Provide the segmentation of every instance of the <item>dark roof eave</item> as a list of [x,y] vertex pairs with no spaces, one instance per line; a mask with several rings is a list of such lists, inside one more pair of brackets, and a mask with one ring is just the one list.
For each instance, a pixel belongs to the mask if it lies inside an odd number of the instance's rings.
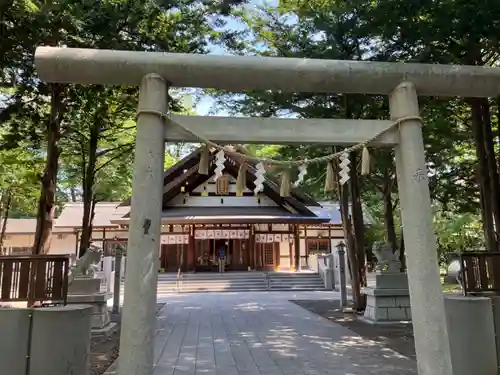
[[[73,225],[55,225],[54,227],[54,231],[57,231],[57,229],[81,229],[84,228],[80,225],[75,226]],[[117,226],[117,224],[108,224],[104,225],[100,225],[92,226],[92,229],[105,229],[116,228]]]
[[249,217],[227,216],[193,216],[191,217],[174,217],[162,218],[162,223],[175,224],[229,224],[227,223],[236,224],[254,224],[277,223],[313,224],[327,223],[328,219],[313,217],[289,217],[285,216],[281,217]]

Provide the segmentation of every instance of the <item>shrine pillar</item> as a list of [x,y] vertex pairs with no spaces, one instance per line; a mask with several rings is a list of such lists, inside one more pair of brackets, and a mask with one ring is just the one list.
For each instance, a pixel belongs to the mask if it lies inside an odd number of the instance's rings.
[[168,85],[162,77],[156,74],[148,74],[142,80],[140,85],[135,154],[132,186],[131,213],[127,257],[127,265],[120,345],[120,355],[118,361],[118,375],[153,375],[153,345],[156,314],[158,255],[160,244],[163,179],[165,136],[164,120],[161,115],[167,112],[167,95]]
[[298,225],[294,225],[294,253],[295,251],[294,267],[295,271],[300,271],[300,229]]
[[250,269],[255,270],[256,268],[255,260],[256,258],[256,249],[257,247],[255,237],[255,228],[253,224],[252,223],[249,227],[249,239],[248,260],[248,265]]
[[[401,122],[399,129],[399,143],[395,148],[397,179],[400,197],[402,220],[404,228],[408,278],[418,369],[418,375],[452,375],[451,361],[443,295],[438,264],[436,245],[432,222],[431,203],[428,182],[428,172],[425,158],[421,122],[417,119]],[[415,86],[408,82],[402,82],[389,96],[391,119],[396,120],[411,116],[419,116],[418,98]]]

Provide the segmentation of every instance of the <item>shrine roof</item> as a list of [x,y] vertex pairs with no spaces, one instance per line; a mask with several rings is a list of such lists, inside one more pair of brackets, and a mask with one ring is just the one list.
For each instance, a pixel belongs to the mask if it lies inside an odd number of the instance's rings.
[[[245,207],[243,210],[242,207],[172,207],[163,210],[162,215],[162,221],[173,224],[206,223],[236,224],[253,223],[274,223],[319,224],[328,222],[328,219],[314,216],[305,216],[288,212],[286,209],[279,207]],[[130,215],[128,214],[121,219],[114,220],[115,223],[128,222]]]
[[[110,222],[115,218],[120,218],[129,211],[129,208],[120,206],[120,202],[97,202],[95,206],[93,223],[93,227],[96,228],[114,227],[117,225]],[[83,208],[83,202],[70,202],[65,204],[63,209],[56,221],[54,228],[79,228],[82,226]]]
[[[201,148],[198,148],[168,169],[163,173],[164,181],[163,204],[164,209],[168,206],[168,202],[181,193],[189,193],[207,181],[213,176],[215,168],[215,149],[210,153],[211,165],[208,175],[202,175],[198,173],[198,168],[200,160]],[[278,183],[271,177],[265,175],[264,190],[262,193],[274,201],[280,206],[284,207],[289,206],[295,211],[304,216],[312,217],[316,216],[307,206],[320,206],[317,202],[299,189],[292,186],[290,196],[284,197],[280,196],[279,187]],[[241,162],[238,157],[231,155],[226,155],[225,171],[236,179]],[[246,181],[248,189],[253,190],[255,177],[255,167],[248,164]],[[240,146],[234,146],[238,152],[245,153],[244,148]],[[130,206],[131,199],[127,199],[120,206]]]

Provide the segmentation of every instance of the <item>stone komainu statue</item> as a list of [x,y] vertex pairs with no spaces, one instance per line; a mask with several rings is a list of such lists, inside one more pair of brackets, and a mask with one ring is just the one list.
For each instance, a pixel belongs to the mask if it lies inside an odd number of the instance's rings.
[[77,260],[70,270],[69,279],[70,284],[76,276],[86,276],[93,277],[97,269],[97,265],[101,260],[103,254],[102,249],[94,245],[90,245],[90,246],[82,257]]
[[394,253],[392,252],[392,248],[390,244],[379,241],[373,242],[372,251],[377,259],[377,263],[376,270],[380,271],[391,272],[400,272],[401,263],[399,259],[400,255],[399,249]]

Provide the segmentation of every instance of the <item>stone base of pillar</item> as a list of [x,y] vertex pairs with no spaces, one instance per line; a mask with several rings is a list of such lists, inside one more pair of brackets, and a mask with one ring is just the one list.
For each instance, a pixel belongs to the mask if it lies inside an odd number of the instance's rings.
[[372,324],[382,324],[407,323],[411,321],[411,311],[407,277],[406,273],[382,273],[375,274],[368,287],[362,288],[362,293],[367,296],[367,305],[362,320]]
[[444,300],[448,331],[449,333],[449,343],[454,375],[485,374],[497,374],[498,368],[496,341],[497,334],[495,322],[494,309],[491,298],[482,297],[446,296]]
[[67,301],[68,305],[88,305],[92,306],[92,330],[93,334],[104,334],[109,330],[113,328],[110,324],[110,314],[108,306],[108,302],[112,297],[112,293],[100,292],[101,280],[97,278],[85,277],[78,277],[73,280],[68,289]]

